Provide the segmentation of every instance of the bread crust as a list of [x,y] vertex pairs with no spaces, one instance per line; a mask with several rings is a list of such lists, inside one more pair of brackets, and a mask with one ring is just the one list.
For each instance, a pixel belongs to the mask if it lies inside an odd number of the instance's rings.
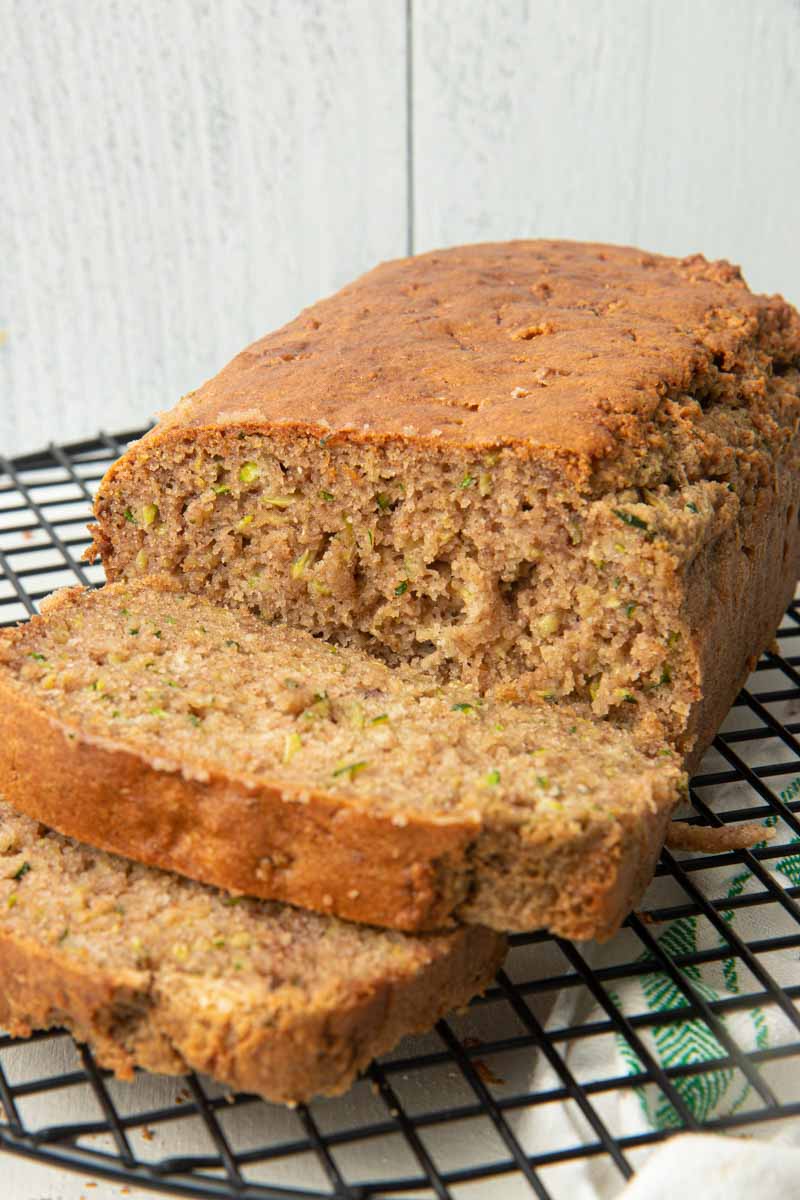
[[685,742],[689,749],[686,759],[686,770],[693,773],[762,653],[768,648],[794,594],[800,570],[800,476],[795,470],[779,470],[774,494],[778,502],[771,505],[763,495],[749,526],[744,531],[739,524],[728,528],[721,538],[707,546],[694,562],[684,595],[688,627],[693,630],[699,665],[699,696],[689,712]]
[[144,449],[176,430],[197,431],[223,425],[311,432],[328,440],[425,442],[435,446],[468,448],[507,445],[549,461],[586,484],[596,461],[634,456],[647,446],[655,407],[668,389],[685,390],[710,357],[702,336],[724,349],[762,329],[777,349],[800,338],[800,317],[781,297],[752,295],[736,266],[694,255],[679,260],[628,247],[550,240],[522,240],[457,247],[384,263],[241,352],[225,368],[165,414],[143,444]]
[[666,833],[673,805],[666,801],[667,788],[661,796],[644,797],[634,785],[628,792],[632,807],[610,826],[589,828],[559,840],[544,836],[500,847],[496,842],[486,855],[476,846],[475,881],[472,893],[457,912],[464,921],[479,921],[493,928],[530,929],[545,927],[562,936],[577,940],[606,940],[615,934],[629,913],[636,907],[652,879]]
[[63,1027],[90,1044],[99,1062],[123,1078],[131,1078],[136,1067],[174,1076],[200,1070],[236,1090],[254,1093],[276,1102],[295,1103],[344,1092],[370,1060],[393,1047],[404,1035],[428,1029],[444,1013],[463,1004],[489,984],[505,953],[504,939],[485,929],[470,926],[448,934],[446,952],[440,945],[407,971],[388,971],[380,982],[356,991],[340,981],[312,1007],[298,1006],[274,1021],[256,999],[232,1012],[209,1003],[205,979],[128,969],[102,969],[88,962],[78,962],[57,945],[40,945],[33,936],[19,937],[0,929],[0,1025],[14,1036],[27,1037],[33,1030]]

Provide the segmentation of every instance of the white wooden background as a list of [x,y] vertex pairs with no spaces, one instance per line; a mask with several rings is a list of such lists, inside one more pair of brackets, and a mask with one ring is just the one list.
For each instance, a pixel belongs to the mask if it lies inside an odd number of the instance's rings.
[[668,252],[702,251],[742,262],[753,285],[800,301],[800,2],[794,0],[207,0],[0,0],[0,451],[16,453],[48,441],[136,425],[214,372],[244,344],[380,259],[459,241],[527,235],[560,235],[632,242]]

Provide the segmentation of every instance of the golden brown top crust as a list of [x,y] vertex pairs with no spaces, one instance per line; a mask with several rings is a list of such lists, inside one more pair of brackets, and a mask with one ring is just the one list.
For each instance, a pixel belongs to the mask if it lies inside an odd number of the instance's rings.
[[520,241],[453,248],[387,263],[305,311],[285,327],[257,341],[164,418],[156,433],[236,422],[249,427],[309,427],[320,436],[383,440],[388,437],[468,448],[504,444],[547,458],[578,460],[586,468],[599,459],[615,458],[620,446],[643,445],[663,398],[712,388],[719,371],[767,374],[800,359],[800,317],[782,298],[752,295],[736,266],[695,255],[679,260],[624,247],[554,241]]

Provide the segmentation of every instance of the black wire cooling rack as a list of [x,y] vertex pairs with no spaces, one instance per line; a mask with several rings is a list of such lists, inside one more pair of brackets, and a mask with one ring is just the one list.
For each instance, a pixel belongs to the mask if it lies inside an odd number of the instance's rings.
[[[424,1038],[409,1039],[367,1072],[346,1097],[288,1110],[245,1095],[233,1096],[195,1075],[178,1081],[142,1075],[122,1084],[97,1065],[90,1051],[57,1031],[22,1040],[0,1036],[0,1149],[121,1183],[192,1197],[302,1198],[435,1197],[495,1198],[570,1197],[577,1175],[588,1172],[598,1195],[614,1196],[654,1145],[677,1130],[749,1131],[800,1116],[800,971],[800,845],[800,652],[800,612],[791,605],[772,651],[763,657],[694,780],[686,819],[716,827],[730,821],[760,821],[776,835],[753,850],[707,856],[665,852],[645,903],[607,947],[581,947],[541,934],[514,937],[508,962],[487,994]],[[135,434],[127,431],[0,462],[0,625],[23,620],[52,589],[71,583],[100,584],[101,569],[81,562],[92,493],[103,472]]]

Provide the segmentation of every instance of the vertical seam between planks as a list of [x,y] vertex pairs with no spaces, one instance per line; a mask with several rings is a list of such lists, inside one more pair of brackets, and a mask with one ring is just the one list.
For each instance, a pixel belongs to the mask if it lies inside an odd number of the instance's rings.
[[649,110],[649,94],[648,89],[652,64],[652,11],[649,5],[645,9],[644,23],[643,72],[642,79],[643,83],[636,143],[636,154],[637,158],[635,184],[634,238],[636,246],[640,245],[643,223],[643,204],[644,186],[643,175],[645,167],[645,151]]
[[406,253],[412,256],[415,248],[415,175],[414,152],[414,92],[413,49],[413,0],[406,0],[406,183],[407,187],[406,238]]

